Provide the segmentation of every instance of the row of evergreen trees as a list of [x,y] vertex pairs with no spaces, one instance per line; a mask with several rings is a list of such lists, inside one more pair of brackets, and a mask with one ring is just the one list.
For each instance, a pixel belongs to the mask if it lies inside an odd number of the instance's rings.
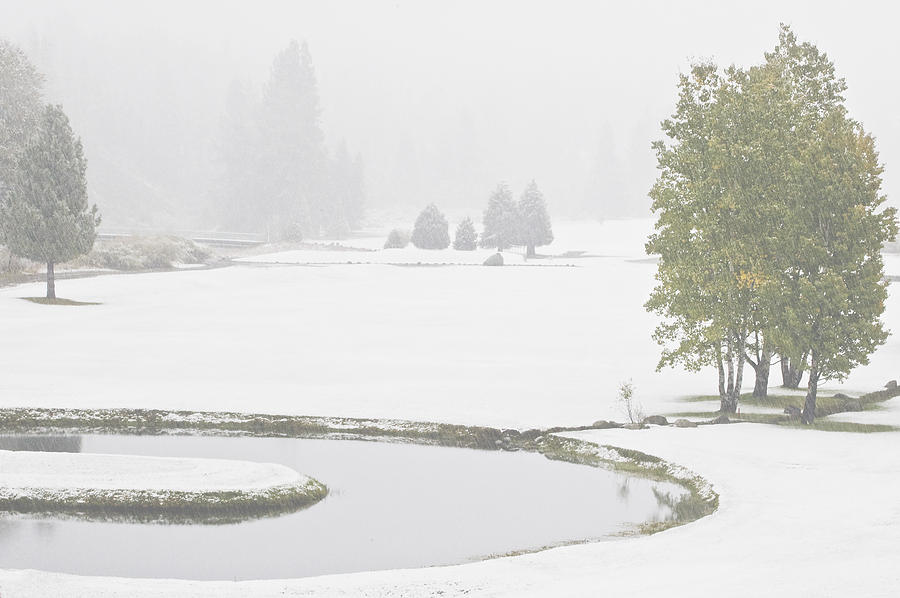
[[[518,202],[514,201],[512,193],[506,184],[500,183],[491,196],[483,217],[483,230],[479,245],[504,251],[514,245],[525,246],[527,257],[535,257],[535,247],[546,245],[553,241],[552,228],[545,198],[533,180],[526,188]],[[429,204],[418,216],[409,239],[418,249],[445,249],[450,246],[449,227],[447,219],[434,204]],[[478,244],[478,236],[471,218],[466,217],[457,226],[452,247],[457,250],[475,250]],[[400,231],[392,231],[386,243],[385,248],[406,246],[406,241]]]
[[273,239],[327,236],[340,238],[361,225],[365,195],[361,156],[352,157],[343,141],[332,155],[327,148],[320,121],[321,113],[315,72],[307,45],[292,41],[274,60],[269,78],[260,99],[236,82],[229,91],[218,153],[219,173],[213,200],[215,216],[223,226],[238,230],[265,231]]
[[496,247],[500,252],[514,245],[524,246],[526,250],[526,257],[535,257],[535,247],[551,244],[553,240],[552,227],[545,200],[536,183],[532,181],[525,189],[518,202],[514,202],[512,193],[506,184],[500,183],[491,196],[483,218],[484,229],[482,233],[481,246],[486,247]]
[[8,247],[11,254],[45,264],[47,269],[47,299],[55,299],[54,265],[90,251],[95,239],[95,230],[101,221],[96,206],[88,206],[86,165],[81,142],[73,133],[66,115],[60,106],[44,105],[42,99],[43,78],[17,47],[0,39],[0,242]]

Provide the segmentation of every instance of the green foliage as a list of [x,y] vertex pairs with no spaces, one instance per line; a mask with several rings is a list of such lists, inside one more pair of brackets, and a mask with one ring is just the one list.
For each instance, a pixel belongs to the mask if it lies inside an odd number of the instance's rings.
[[16,159],[14,176],[0,206],[0,211],[6,240],[11,251],[17,255],[39,262],[50,264],[67,261],[90,250],[95,239],[95,228],[100,221],[96,206],[89,207],[85,179],[86,165],[80,140],[76,139],[61,108],[53,105],[46,107],[36,134],[28,141]]
[[465,217],[457,226],[453,243],[454,250],[470,251],[475,250],[477,245],[477,233],[475,229],[473,221],[469,217]]
[[417,217],[411,237],[411,241],[417,248],[424,249],[445,249],[450,246],[450,241],[448,227],[448,222],[446,218],[434,204],[429,204]]
[[720,396],[733,409],[737,401],[748,338],[763,338],[782,355],[801,366],[808,357],[813,411],[818,378],[842,378],[887,338],[880,320],[886,293],[880,249],[897,231],[895,210],[882,208],[881,172],[872,138],[847,115],[843,103],[844,81],[836,77],[832,62],[812,44],[800,44],[788,27],[782,27],[778,44],[762,64],[745,70],[733,67],[721,72],[714,64],[700,64],[681,77],[675,114],[661,124],[670,142],[655,142],[660,174],[650,194],[658,220],[646,250],[660,255],[656,286],[645,307],[664,317],[654,336],[664,346],[660,366],[680,364],[694,370],[709,365],[718,367]]
[[553,240],[553,234],[549,215],[544,197],[533,180],[527,187],[520,198],[517,208],[518,212],[519,228],[517,237],[519,243],[527,247],[529,256],[533,256],[535,247],[551,244]]
[[[27,140],[33,133],[38,124],[42,109],[41,94],[43,79],[20,49],[4,40],[0,40],[0,197],[1,199],[15,174],[15,158],[22,150]],[[2,241],[3,227],[0,227],[0,243]]]
[[501,183],[492,194],[483,216],[483,229],[481,241],[482,247],[489,248],[495,247],[500,251],[507,249],[515,243],[519,236],[519,219],[517,207],[510,190],[506,185]]

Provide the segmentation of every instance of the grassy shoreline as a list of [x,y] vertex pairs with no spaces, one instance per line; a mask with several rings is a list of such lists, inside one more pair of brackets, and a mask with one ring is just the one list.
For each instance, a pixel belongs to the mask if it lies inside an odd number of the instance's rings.
[[[663,522],[649,522],[639,526],[638,533],[654,533],[695,520],[712,513],[718,508],[719,496],[707,480],[683,467],[637,451],[559,436],[558,433],[620,427],[612,422],[598,422],[597,426],[520,430],[398,420],[292,416],[261,414],[123,409],[0,408],[0,434],[31,433],[99,433],[161,435],[167,434],[224,435],[328,439],[350,439],[389,442],[404,442],[461,448],[536,452],[550,459],[596,467],[678,485],[686,490],[686,494],[673,505],[674,518]],[[0,508],[6,508],[1,500]]]
[[[879,409],[881,403],[896,397],[900,396],[900,388],[885,389],[862,394],[856,397],[839,394],[832,396],[818,396],[816,408],[816,419],[812,425],[804,425],[783,411],[788,407],[802,408],[805,396],[801,394],[770,394],[766,397],[754,397],[749,393],[741,395],[738,406],[749,406],[779,410],[774,413],[765,413],[745,412],[727,415],[730,421],[778,425],[810,430],[860,432],[864,433],[900,431],[899,427],[883,424],[863,424],[830,420],[826,419],[829,415],[875,410]],[[718,411],[682,411],[665,414],[670,417],[716,418],[722,414]],[[715,395],[698,395],[682,398],[685,403],[703,402],[719,402],[719,397]]]
[[0,487],[0,510],[23,514],[76,516],[80,519],[110,521],[191,524],[223,524],[289,513],[311,506],[326,497],[328,490],[320,481],[310,478],[300,483],[279,485],[260,490],[211,491],[125,490],[74,488],[66,490],[33,488],[11,491]]

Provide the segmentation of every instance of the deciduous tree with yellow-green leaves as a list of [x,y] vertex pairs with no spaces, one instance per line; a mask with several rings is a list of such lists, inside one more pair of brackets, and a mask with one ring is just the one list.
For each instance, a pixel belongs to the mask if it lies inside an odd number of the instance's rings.
[[659,366],[716,367],[721,411],[732,414],[738,407],[745,362],[756,370],[755,394],[765,394],[770,363],[775,354],[810,372],[803,421],[813,423],[818,381],[841,378],[868,356],[887,336],[880,319],[886,294],[880,248],[897,233],[895,210],[882,208],[881,169],[871,136],[848,116],[842,95],[846,87],[829,58],[810,43],[799,43],[789,28],[782,26],[777,46],[761,64],[745,70],[733,66],[723,71],[711,63],[697,64],[679,80],[679,97],[674,115],[661,124],[667,140],[654,143],[660,175],[650,194],[658,221],[646,251],[660,256],[656,285],[645,307],[663,317],[654,337],[664,347]]

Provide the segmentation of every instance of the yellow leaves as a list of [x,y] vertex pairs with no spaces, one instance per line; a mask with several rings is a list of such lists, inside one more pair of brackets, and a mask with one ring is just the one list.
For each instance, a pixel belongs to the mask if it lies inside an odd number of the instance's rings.
[[764,286],[768,281],[767,277],[759,272],[740,270],[736,276],[739,288],[744,289],[755,289]]

